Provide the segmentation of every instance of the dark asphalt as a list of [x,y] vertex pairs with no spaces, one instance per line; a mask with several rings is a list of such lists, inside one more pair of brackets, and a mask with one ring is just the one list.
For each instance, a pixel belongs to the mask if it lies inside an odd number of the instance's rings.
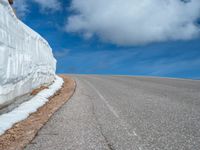
[[62,107],[50,120],[39,133],[32,143],[27,146],[26,150],[88,150],[93,149],[102,150],[106,149],[111,150],[200,150],[200,81],[194,80],[171,79],[161,78],[130,77],[126,76],[88,76],[73,76],[77,83],[77,88],[75,93],[71,100]]

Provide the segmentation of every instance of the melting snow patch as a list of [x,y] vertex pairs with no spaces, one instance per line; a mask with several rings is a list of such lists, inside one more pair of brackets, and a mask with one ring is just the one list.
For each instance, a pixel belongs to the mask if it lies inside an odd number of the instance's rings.
[[27,118],[31,113],[36,112],[38,108],[42,106],[47,102],[49,97],[53,96],[62,86],[64,82],[63,79],[57,76],[56,77],[55,82],[47,89],[45,89],[40,92],[33,98],[28,101],[23,103],[18,107],[12,111],[8,113],[4,114],[0,116],[0,135],[4,134],[6,130],[7,130],[12,127],[15,123],[19,122]]

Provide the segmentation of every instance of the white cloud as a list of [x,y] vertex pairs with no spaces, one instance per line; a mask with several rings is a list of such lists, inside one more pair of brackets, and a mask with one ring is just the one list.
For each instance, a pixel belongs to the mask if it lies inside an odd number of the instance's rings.
[[28,12],[28,6],[26,2],[26,0],[16,0],[14,4],[14,7],[17,13],[17,17],[18,16],[21,18],[25,17]]
[[41,5],[42,10],[45,11],[45,10],[58,11],[61,9],[61,3],[57,0],[31,0],[39,4],[40,7]]
[[137,45],[170,40],[187,40],[195,37],[199,35],[200,29],[196,22],[200,15],[200,0],[191,0],[187,1],[183,0],[135,0],[72,0],[71,9],[76,13],[69,17],[65,28],[67,32],[76,32],[81,33],[84,37],[88,37],[88,35],[97,35],[104,41],[119,45]]
[[60,51],[55,51],[54,53],[55,57],[59,58],[67,56],[70,52],[72,50],[68,49],[64,49]]
[[29,9],[30,5],[29,7],[30,2],[33,2],[38,4],[41,9],[41,12],[44,13],[53,12],[58,11],[62,9],[61,4],[59,0],[29,0],[31,1],[27,0],[15,0],[14,3],[14,8],[16,9],[17,15],[18,16],[21,18],[25,17],[28,12],[29,12]]

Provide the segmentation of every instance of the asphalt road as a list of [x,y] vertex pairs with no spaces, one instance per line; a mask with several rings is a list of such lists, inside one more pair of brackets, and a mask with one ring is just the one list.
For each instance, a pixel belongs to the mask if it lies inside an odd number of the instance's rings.
[[74,95],[50,120],[39,133],[37,137],[27,146],[26,150],[88,150],[93,149],[102,150],[106,149],[111,150],[200,150],[200,81],[173,79],[136,77],[114,76],[73,76],[77,83],[77,88]]

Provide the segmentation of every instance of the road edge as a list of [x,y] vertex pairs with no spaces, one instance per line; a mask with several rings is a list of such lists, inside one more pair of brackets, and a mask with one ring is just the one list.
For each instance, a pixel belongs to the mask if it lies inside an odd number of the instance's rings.
[[48,121],[53,115],[56,112],[72,97],[74,93],[76,88],[76,84],[75,80],[70,77],[66,75],[58,75],[63,78],[64,82],[63,86],[54,96],[50,97],[48,102],[37,110],[35,113],[30,114],[30,116],[26,119],[20,122],[15,124],[12,128],[6,131],[6,133],[1,136],[0,137],[0,149],[13,150],[21,150],[25,148],[37,135],[39,131]]

